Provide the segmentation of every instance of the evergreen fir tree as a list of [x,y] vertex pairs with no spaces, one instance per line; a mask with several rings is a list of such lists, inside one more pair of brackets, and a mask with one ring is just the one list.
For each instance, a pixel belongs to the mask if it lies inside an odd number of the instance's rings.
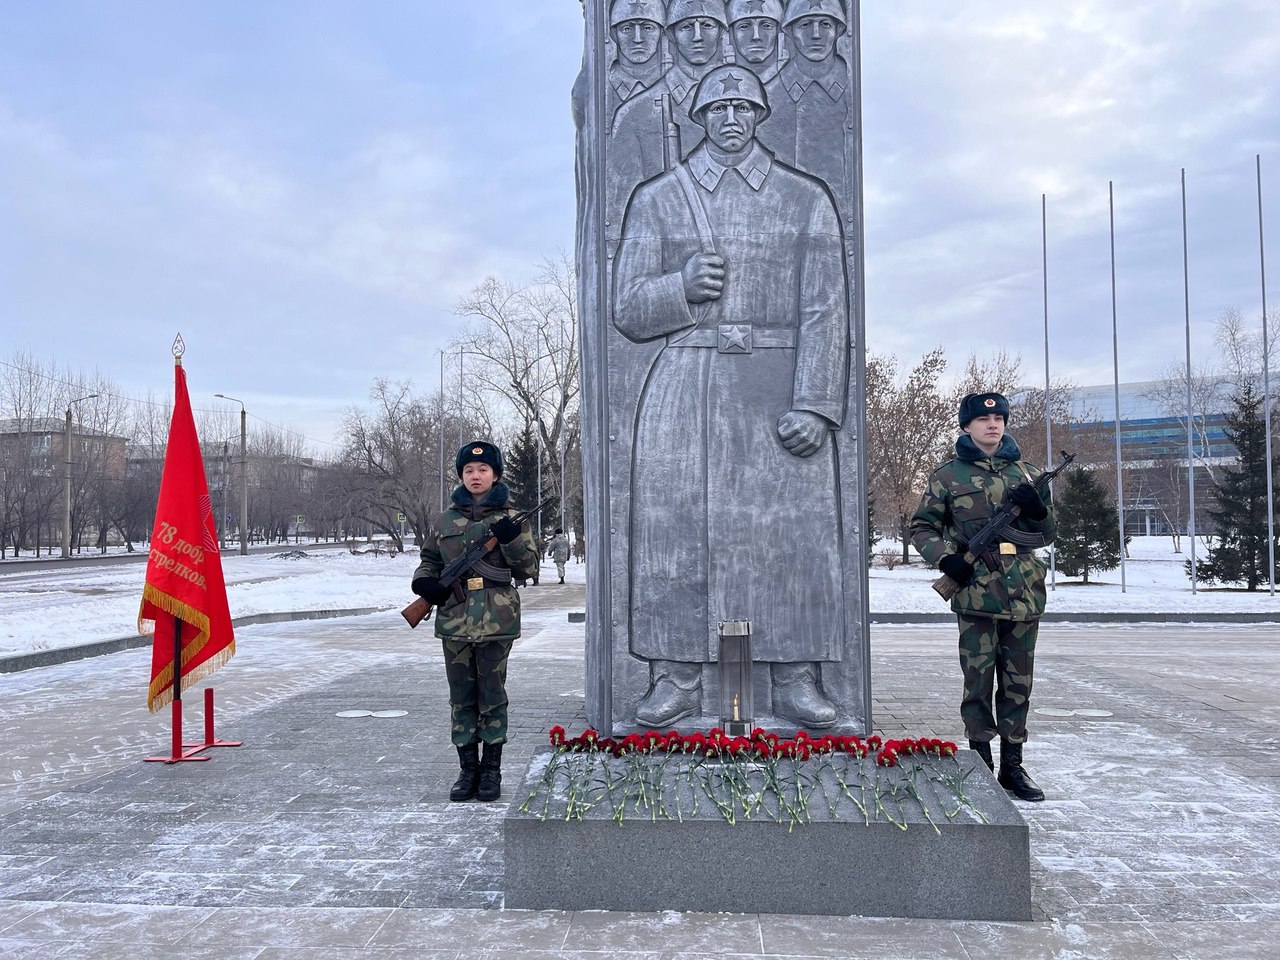
[[503,479],[511,490],[511,505],[521,510],[529,509],[537,505],[537,481],[538,475],[536,438],[532,424],[527,422],[506,453]]
[[1237,465],[1223,471],[1215,482],[1213,492],[1216,508],[1208,510],[1217,530],[1216,543],[1210,547],[1207,559],[1196,562],[1197,578],[1207,582],[1243,583],[1250,592],[1268,581],[1267,567],[1269,560],[1267,518],[1265,422],[1261,415],[1261,398],[1254,393],[1254,383],[1246,380],[1239,394],[1233,397],[1234,412],[1226,416],[1226,432],[1238,452]]
[[1055,498],[1054,512],[1057,523],[1055,550],[1057,569],[1067,576],[1083,576],[1083,583],[1089,583],[1090,572],[1113,569],[1119,565],[1121,548],[1116,508],[1099,481],[1090,471],[1075,468],[1066,474],[1066,487],[1061,496]]

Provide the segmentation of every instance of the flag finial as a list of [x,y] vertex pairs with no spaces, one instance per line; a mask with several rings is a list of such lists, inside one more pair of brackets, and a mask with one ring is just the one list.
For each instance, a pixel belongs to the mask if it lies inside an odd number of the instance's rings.
[[185,352],[185,342],[179,332],[172,345],[171,350],[176,363],[180,364],[182,356]]

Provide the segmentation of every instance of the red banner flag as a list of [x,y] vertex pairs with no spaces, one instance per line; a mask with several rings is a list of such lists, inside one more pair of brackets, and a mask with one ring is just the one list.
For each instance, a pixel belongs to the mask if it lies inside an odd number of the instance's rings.
[[175,402],[167,446],[139,616],[139,633],[154,633],[148,709],[155,713],[173,700],[175,635],[181,621],[181,691],[214,672],[234,654],[234,639],[211,500],[180,357],[175,363]]

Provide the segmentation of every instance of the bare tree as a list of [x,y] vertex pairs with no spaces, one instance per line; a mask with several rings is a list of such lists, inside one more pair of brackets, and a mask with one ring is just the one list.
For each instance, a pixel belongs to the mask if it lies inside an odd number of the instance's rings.
[[1009,397],[1016,391],[1020,380],[1022,360],[1020,356],[1011,356],[1002,348],[989,361],[980,361],[976,354],[971,353],[964,369],[959,375],[954,386],[953,407],[958,410],[960,400],[967,394],[974,393],[997,392]]
[[[1232,390],[1242,389],[1246,382],[1260,383],[1262,378],[1264,351],[1262,329],[1259,321],[1247,319],[1237,307],[1225,309],[1216,324],[1215,341],[1221,353],[1223,366],[1220,377],[1228,382]],[[1268,360],[1274,358],[1276,345],[1280,340],[1280,331],[1276,328],[1280,320],[1280,309],[1273,308],[1267,312],[1269,345]]]
[[929,351],[905,377],[899,377],[897,357],[868,355],[866,373],[866,403],[868,488],[881,529],[886,528],[890,519],[902,542],[903,563],[909,562],[907,526],[930,472],[948,456],[949,446],[955,431],[956,406],[950,393],[939,385],[947,364],[942,347]]
[[580,475],[580,464],[569,465],[570,451],[579,449],[579,379],[577,282],[572,263],[563,255],[557,260],[546,260],[532,283],[521,287],[489,276],[457,305],[457,313],[477,321],[454,345],[462,354],[467,370],[468,390],[482,394],[488,411],[507,425],[500,432],[512,437],[524,422],[532,423],[542,452],[544,494],[558,495],[562,481],[560,464],[564,462],[566,500],[570,499],[568,482],[571,469]]
[[52,520],[62,486],[51,434],[60,429],[57,382],[53,369],[26,354],[18,353],[0,367],[0,412],[4,433],[3,522],[5,537],[16,555],[20,549],[29,549],[38,554],[52,543]]

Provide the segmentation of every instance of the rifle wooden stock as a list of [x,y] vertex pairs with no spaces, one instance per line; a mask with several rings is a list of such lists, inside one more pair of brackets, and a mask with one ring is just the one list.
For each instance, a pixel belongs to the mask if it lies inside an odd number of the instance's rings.
[[[962,587],[944,573],[932,583],[932,587],[945,601],[950,601]],[[963,556],[964,560],[971,565],[975,563],[977,558],[967,551]]]
[[411,629],[415,628],[425,619],[429,618],[433,608],[425,599],[418,597],[401,611],[401,615],[406,621]]

